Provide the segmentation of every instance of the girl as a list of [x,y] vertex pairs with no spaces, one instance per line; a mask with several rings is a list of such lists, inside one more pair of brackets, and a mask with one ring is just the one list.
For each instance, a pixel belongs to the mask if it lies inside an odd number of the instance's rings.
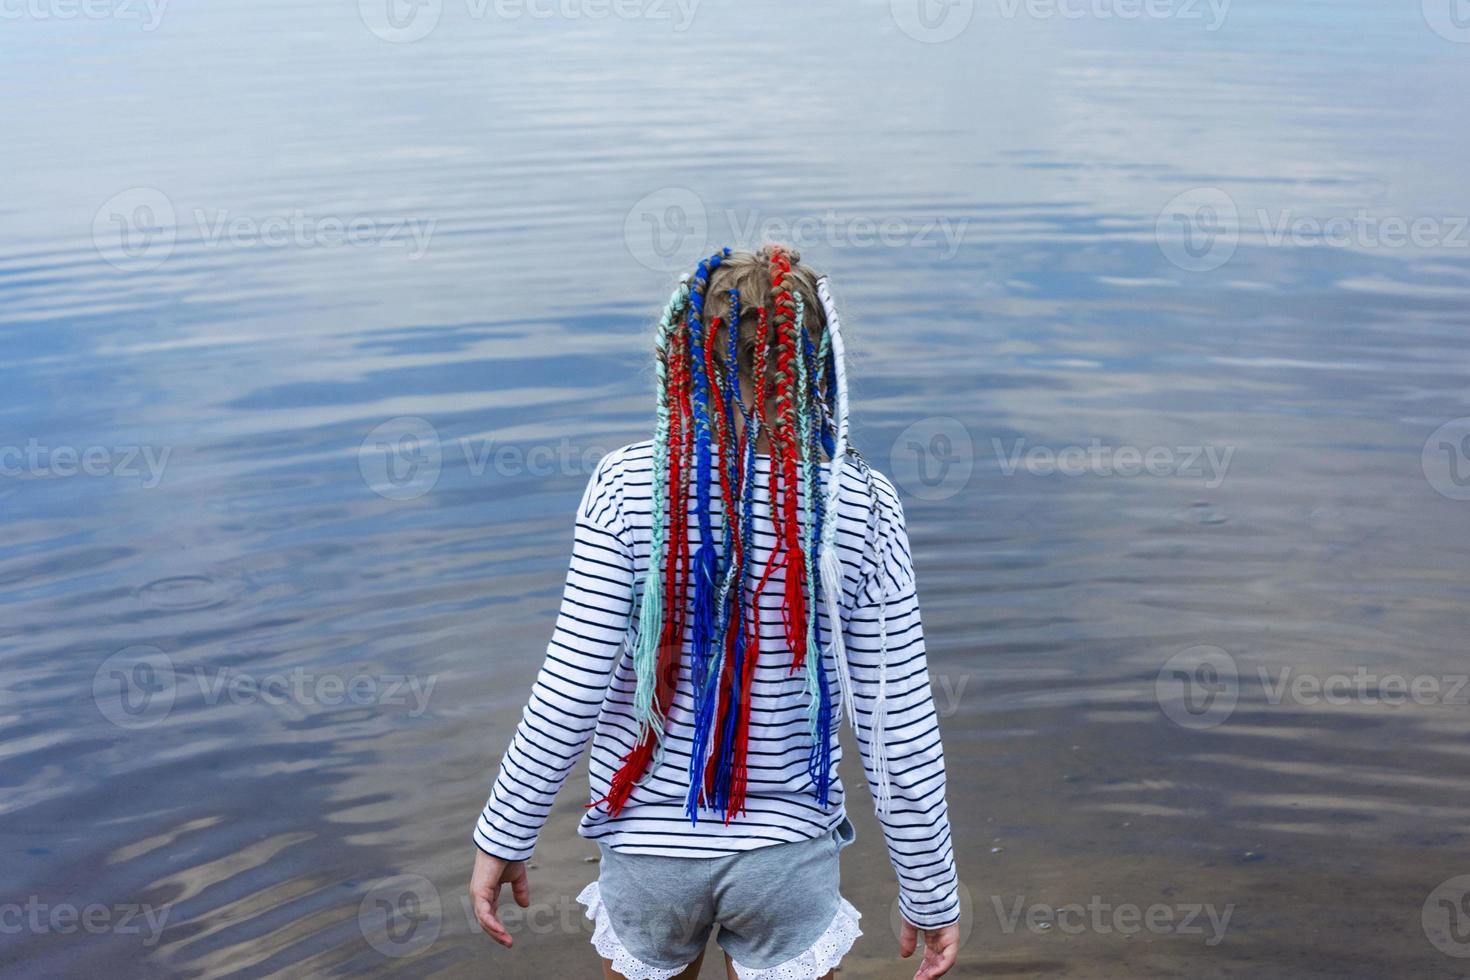
[[955,962],[960,911],[945,797],[945,773],[902,510],[893,486],[849,446],[842,338],[826,282],[803,266],[792,249],[771,245],[756,253],[721,251],[678,286],[658,324],[655,438],[608,454],[593,474],[578,510],[570,571],[548,655],[473,835],[478,850],[469,892],[481,927],[506,948],[513,944],[497,913],[500,885],[508,884],[521,907],[530,903],[525,866],[561,785],[591,738],[591,797],[579,831],[602,849],[600,876],[581,893],[606,978],[696,978],[714,925],[731,979],[827,978],[859,934],[859,913],[838,892],[838,851],[854,839],[837,773],[841,715],[851,722],[899,884],[902,956],[910,956],[922,931],[926,952],[916,978],[939,978]]

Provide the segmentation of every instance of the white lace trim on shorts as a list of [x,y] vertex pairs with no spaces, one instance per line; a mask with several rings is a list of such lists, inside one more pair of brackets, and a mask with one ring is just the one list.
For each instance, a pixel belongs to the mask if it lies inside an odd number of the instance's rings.
[[[810,947],[787,961],[767,968],[754,968],[733,962],[739,980],[817,980],[836,967],[862,932],[858,925],[861,913],[845,899],[839,898],[839,908],[825,931]],[[670,968],[655,967],[643,962],[624,947],[614,932],[609,914],[602,901],[598,881],[593,881],[584,888],[575,900],[586,907],[586,917],[595,923],[591,942],[601,957],[611,962],[613,970],[629,980],[668,980],[686,969],[688,964]]]
[[836,967],[862,932],[858,925],[861,913],[845,899],[839,898],[839,908],[827,928],[811,947],[789,960],[771,967],[760,969],[744,966],[736,960],[733,965],[740,980],[817,980]]

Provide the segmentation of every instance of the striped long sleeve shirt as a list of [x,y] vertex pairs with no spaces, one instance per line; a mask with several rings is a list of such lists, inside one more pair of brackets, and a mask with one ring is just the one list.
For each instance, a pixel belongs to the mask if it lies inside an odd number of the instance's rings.
[[[632,705],[636,681],[627,644],[649,558],[654,455],[649,441],[612,452],[597,466],[577,511],[572,557],[557,621],[541,670],[472,836],[481,851],[510,861],[529,858],[559,789],[591,740],[589,804],[606,796],[613,774],[639,735]],[[839,477],[837,548],[843,574],[842,622],[829,623],[823,607],[817,633],[833,699],[841,696],[828,646],[831,628],[844,629],[857,720],[856,739],[870,790],[877,794],[871,723],[881,673],[885,675],[887,776],[892,799],[879,817],[898,882],[901,914],[916,927],[931,928],[957,921],[960,909],[945,791],[945,768],[902,509],[891,482],[857,458],[848,458]],[[685,812],[693,721],[692,685],[686,656],[668,715],[664,752],[615,819],[604,804],[587,809],[578,832],[625,853],[711,858],[825,834],[845,819],[844,788],[835,777],[826,808],[818,804],[808,772],[808,703],[803,672],[793,672],[781,615],[782,573],[778,567],[758,600],[760,644],[752,692],[747,812],[727,823],[711,812],[692,824]],[[777,542],[770,518],[769,461],[762,456],[754,489],[754,562],[762,570]],[[712,501],[716,541],[721,537],[719,494]],[[836,729],[846,708],[838,700],[831,715]],[[830,464],[822,465],[819,482],[825,494]],[[833,747],[833,770],[841,759],[840,739]],[[691,550],[698,542],[698,528],[690,527]],[[880,633],[886,635],[886,657],[880,657]]]

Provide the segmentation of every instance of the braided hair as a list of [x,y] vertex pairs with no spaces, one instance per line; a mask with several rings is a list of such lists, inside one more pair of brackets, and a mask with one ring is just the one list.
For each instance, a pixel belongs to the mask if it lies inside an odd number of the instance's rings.
[[[745,812],[753,680],[761,649],[759,600],[778,571],[783,632],[791,672],[804,672],[811,746],[807,766],[817,803],[828,806],[832,779],[833,702],[824,662],[831,657],[850,722],[857,722],[840,619],[842,574],[835,547],[838,475],[849,454],[846,381],[839,325],[826,283],[801,266],[796,251],[770,245],[753,254],[723,249],[705,259],[676,287],[658,323],[651,550],[630,647],[635,677],[634,713],[639,732],[602,801],[615,817],[659,764],[680,664],[688,666],[693,689],[693,740],[688,767],[687,817],[696,824],[702,811],[712,811],[727,823]],[[767,466],[773,547],[763,568],[754,553],[756,467]],[[820,650],[819,613],[826,615],[827,650]],[[824,457],[830,464],[825,487],[821,483]],[[769,446],[769,455],[756,453],[761,440]]]

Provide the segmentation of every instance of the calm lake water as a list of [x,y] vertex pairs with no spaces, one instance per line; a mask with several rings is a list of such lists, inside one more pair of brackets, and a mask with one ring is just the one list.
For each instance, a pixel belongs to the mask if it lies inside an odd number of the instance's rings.
[[[650,328],[677,270],[713,246],[785,238],[834,279],[851,346],[858,446],[904,489],[947,748],[967,938],[956,977],[1458,977],[1470,966],[1470,692],[1464,685],[1470,592],[1470,186],[1465,183],[1470,25],[1445,1],[1115,0],[699,4],[283,3],[29,0],[3,8],[5,192],[0,204],[3,681],[0,954],[7,976],[590,976],[595,967],[574,895],[597,871],[574,829],[585,781],[574,774],[535,859],[533,909],[510,917],[518,948],[507,954],[471,927],[463,901],[472,825],[548,638],[576,501],[598,455],[650,431]],[[872,814],[858,796],[859,843],[847,851],[843,889],[866,916],[844,977],[896,977],[892,879]]]

